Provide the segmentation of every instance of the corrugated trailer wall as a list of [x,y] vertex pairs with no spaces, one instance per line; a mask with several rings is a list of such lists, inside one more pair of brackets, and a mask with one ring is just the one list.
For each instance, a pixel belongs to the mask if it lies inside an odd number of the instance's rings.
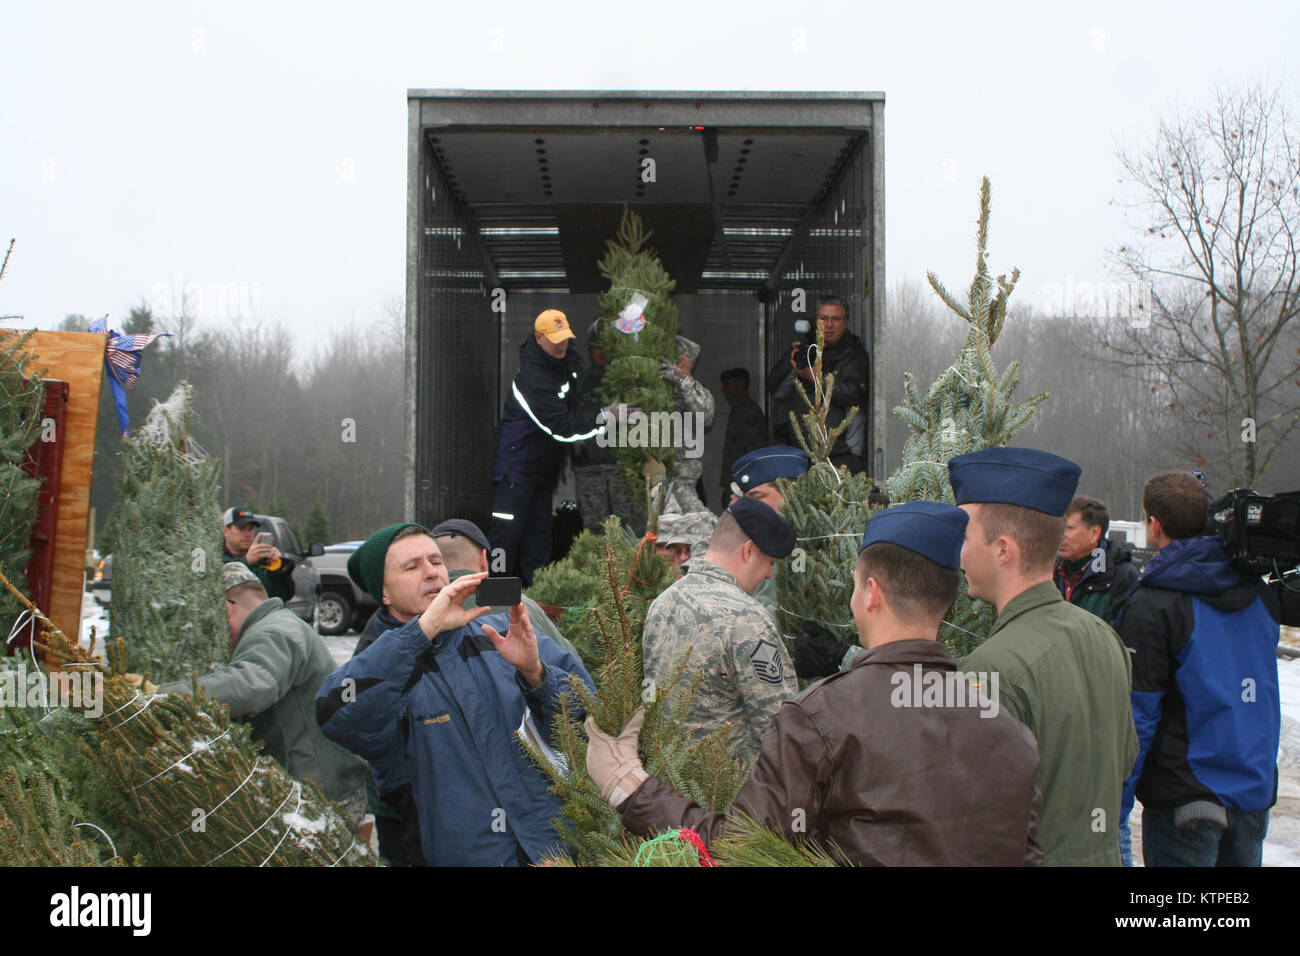
[[479,252],[471,220],[455,200],[433,157],[432,146],[426,137],[421,154],[423,191],[419,256],[420,290],[416,355],[418,388],[414,397],[417,424],[423,433],[415,441],[414,520],[428,526],[450,517],[470,518],[485,528],[489,522],[492,439],[496,425],[500,342],[500,317],[491,310],[485,260]]
[[[769,319],[766,330],[769,367],[788,352],[795,337],[794,322],[802,317],[814,322],[818,295],[835,294],[849,302],[850,330],[861,338],[874,363],[875,306],[877,299],[869,283],[871,250],[872,182],[870,134],[864,134],[847,160],[840,175],[813,212],[786,268],[780,277],[776,297],[769,305]],[[879,468],[872,450],[878,446],[870,414],[867,421],[866,452],[868,472],[879,478],[873,470]],[[804,314],[796,314],[792,310],[795,289],[804,289]],[[792,406],[779,406],[774,402],[768,412],[773,425],[778,415],[784,417]],[[799,417],[807,410],[797,396],[793,409]]]

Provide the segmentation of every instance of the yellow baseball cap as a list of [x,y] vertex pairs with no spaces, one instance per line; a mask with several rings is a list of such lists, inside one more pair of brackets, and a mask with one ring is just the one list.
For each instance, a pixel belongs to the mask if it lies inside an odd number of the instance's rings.
[[534,326],[535,332],[542,334],[552,343],[558,343],[568,339],[577,338],[569,326],[567,318],[563,312],[553,309],[547,309],[540,313],[536,318]]

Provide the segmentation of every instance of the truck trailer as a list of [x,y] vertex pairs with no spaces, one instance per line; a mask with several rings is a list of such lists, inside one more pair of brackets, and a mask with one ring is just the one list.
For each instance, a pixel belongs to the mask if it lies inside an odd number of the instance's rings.
[[817,295],[834,293],[849,302],[850,329],[861,338],[873,363],[864,452],[868,473],[884,475],[886,410],[876,360],[885,310],[883,92],[675,92],[412,90],[408,92],[408,155],[405,392],[405,518],[428,525],[456,516],[489,526],[494,433],[518,360],[518,348],[541,310],[558,307],[569,317],[585,362],[586,328],[595,317],[596,297],[607,288],[596,266],[627,205],[642,216],[665,267],[674,279],[682,333],[704,347],[694,373],[715,395],[718,415],[704,447],[704,481],[710,507],[720,511],[721,444],[728,409],[718,384],[721,370],[738,366],[749,370],[752,396],[773,416],[766,389],[767,371],[789,348],[797,318],[813,319]]

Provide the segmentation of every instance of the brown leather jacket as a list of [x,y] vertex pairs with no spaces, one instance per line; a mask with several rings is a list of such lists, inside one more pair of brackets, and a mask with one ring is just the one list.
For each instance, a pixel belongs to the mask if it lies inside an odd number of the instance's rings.
[[[752,772],[731,808],[796,839],[811,839],[847,863],[862,865],[1041,866],[1042,852],[1034,837],[1042,801],[1035,785],[1038,757],[1035,739],[1017,719],[993,705],[990,687],[979,693],[961,677],[945,647],[936,641],[917,639],[881,645],[858,656],[853,666],[814,685],[782,705],[766,735]],[[692,827],[709,843],[722,835],[727,815],[707,812],[653,776],[618,808],[627,829],[646,836],[674,827]],[[948,687],[948,706],[936,705],[935,687]]]

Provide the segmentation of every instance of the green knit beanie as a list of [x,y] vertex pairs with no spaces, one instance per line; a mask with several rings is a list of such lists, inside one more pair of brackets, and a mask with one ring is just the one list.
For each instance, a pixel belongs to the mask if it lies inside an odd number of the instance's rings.
[[383,605],[382,596],[384,572],[387,551],[398,533],[409,527],[415,527],[427,534],[429,530],[418,523],[404,522],[390,525],[372,534],[347,560],[347,570],[353,582],[364,591],[372,596],[378,604]]

